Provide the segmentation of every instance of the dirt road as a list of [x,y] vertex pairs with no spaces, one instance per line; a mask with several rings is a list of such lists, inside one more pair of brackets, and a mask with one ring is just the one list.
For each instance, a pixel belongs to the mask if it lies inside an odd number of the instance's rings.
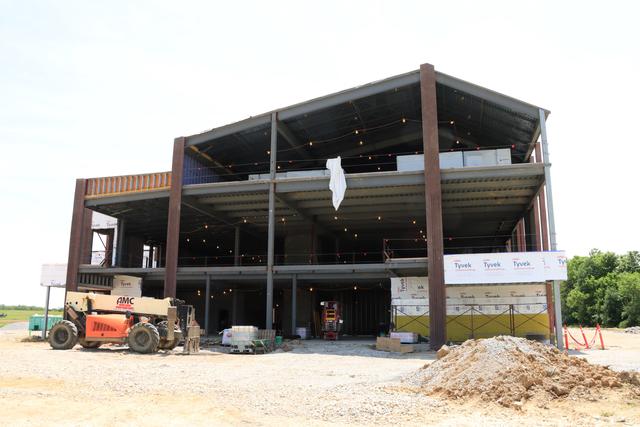
[[[423,425],[428,424],[451,425],[595,425],[614,421],[631,425],[640,423],[640,402],[623,402],[603,396],[603,400],[592,402],[576,402],[561,400],[545,407],[526,406],[520,411],[469,401],[461,403],[398,390],[401,379],[435,358],[431,352],[396,355],[374,351],[363,341],[330,343],[308,341],[291,351],[254,356],[226,354],[204,350],[200,355],[184,356],[174,353],[138,355],[119,347],[85,350],[79,347],[69,351],[53,351],[47,344],[19,342],[27,333],[20,331],[0,332],[0,425],[43,425],[47,424],[84,425],[142,424],[149,425],[232,425],[245,424],[268,425]],[[606,352],[584,354],[589,359],[613,362],[622,354],[625,361],[635,355],[634,369],[640,368],[640,335],[626,334]],[[627,353],[626,346],[636,348]]]

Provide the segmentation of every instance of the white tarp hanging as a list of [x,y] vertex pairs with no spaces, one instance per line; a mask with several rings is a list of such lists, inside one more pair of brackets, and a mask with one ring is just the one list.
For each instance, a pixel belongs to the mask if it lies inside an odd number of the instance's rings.
[[347,186],[344,171],[341,166],[341,156],[336,157],[338,158],[328,159],[326,163],[326,167],[330,172],[330,178],[329,187],[332,192],[332,202],[335,209],[337,211],[344,197]]
[[537,283],[549,280],[567,280],[566,263],[566,256],[563,251],[556,252],[520,252],[444,255],[445,284],[505,283]]

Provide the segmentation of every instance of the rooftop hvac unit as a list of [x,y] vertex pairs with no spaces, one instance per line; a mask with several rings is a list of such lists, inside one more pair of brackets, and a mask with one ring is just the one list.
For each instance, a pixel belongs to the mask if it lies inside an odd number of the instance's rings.
[[508,149],[485,150],[467,151],[463,152],[464,167],[481,167],[486,166],[507,165],[511,165],[511,151]]
[[[444,152],[439,154],[440,168],[445,169],[468,167],[478,167],[504,165],[511,165],[511,152],[509,148],[503,149],[483,150]],[[417,155],[396,156],[397,166],[397,170],[403,172],[424,170],[424,156],[421,154]]]
[[[281,172],[276,174],[276,179],[289,178],[312,177],[321,177],[330,175],[329,171],[325,169],[320,170],[296,171]],[[262,174],[252,174],[248,176],[248,180],[265,180],[270,179],[270,173],[264,173]]]
[[[424,155],[419,154],[417,155],[413,155],[397,156],[397,170],[405,172],[410,171],[419,171],[424,170]],[[459,168],[463,168],[463,153],[459,151],[457,152],[447,152],[439,154],[440,168],[442,169]]]

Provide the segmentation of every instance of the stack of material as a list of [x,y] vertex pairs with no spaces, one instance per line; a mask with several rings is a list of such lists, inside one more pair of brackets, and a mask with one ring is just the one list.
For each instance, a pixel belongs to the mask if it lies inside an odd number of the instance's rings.
[[418,334],[413,332],[390,332],[390,337],[396,339],[400,339],[401,343],[406,344],[413,344],[418,342]]
[[297,327],[294,334],[300,336],[300,340],[301,339],[305,340],[310,338],[311,334],[311,332],[310,328],[306,327]]
[[568,396],[572,399],[599,399],[606,389],[627,395],[634,400],[640,398],[640,379],[637,373],[623,372],[619,373],[602,366],[590,364],[582,358],[568,356],[553,347],[525,339],[508,336],[501,336],[493,338],[480,340],[470,340],[443,353],[442,357],[411,375],[404,380],[406,385],[422,393],[443,395],[450,398],[465,398],[477,396],[486,401],[496,402],[507,407],[520,408],[526,400],[546,401]]
[[257,339],[258,335],[258,328],[253,326],[233,326],[231,329],[230,345],[232,353],[253,353],[253,341]]
[[405,353],[410,353],[414,351],[413,345],[402,344],[400,338],[396,338],[378,337],[376,343],[376,349],[379,350],[392,352]]

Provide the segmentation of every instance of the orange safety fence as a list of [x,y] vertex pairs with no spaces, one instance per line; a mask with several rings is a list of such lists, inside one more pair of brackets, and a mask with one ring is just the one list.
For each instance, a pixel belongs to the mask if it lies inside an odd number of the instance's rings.
[[582,340],[576,339],[569,331],[566,325],[564,325],[564,334],[565,348],[570,350],[570,343],[569,338],[571,338],[572,343],[575,344],[575,350],[595,348],[596,339],[599,337],[600,347],[603,351],[605,349],[604,342],[602,335],[601,329],[599,324],[597,324],[595,330],[594,336],[589,341],[581,325],[579,327],[581,335]]
[[163,172],[133,175],[93,178],[87,179],[85,194],[86,198],[102,197],[127,193],[169,189],[171,185],[171,171]]

